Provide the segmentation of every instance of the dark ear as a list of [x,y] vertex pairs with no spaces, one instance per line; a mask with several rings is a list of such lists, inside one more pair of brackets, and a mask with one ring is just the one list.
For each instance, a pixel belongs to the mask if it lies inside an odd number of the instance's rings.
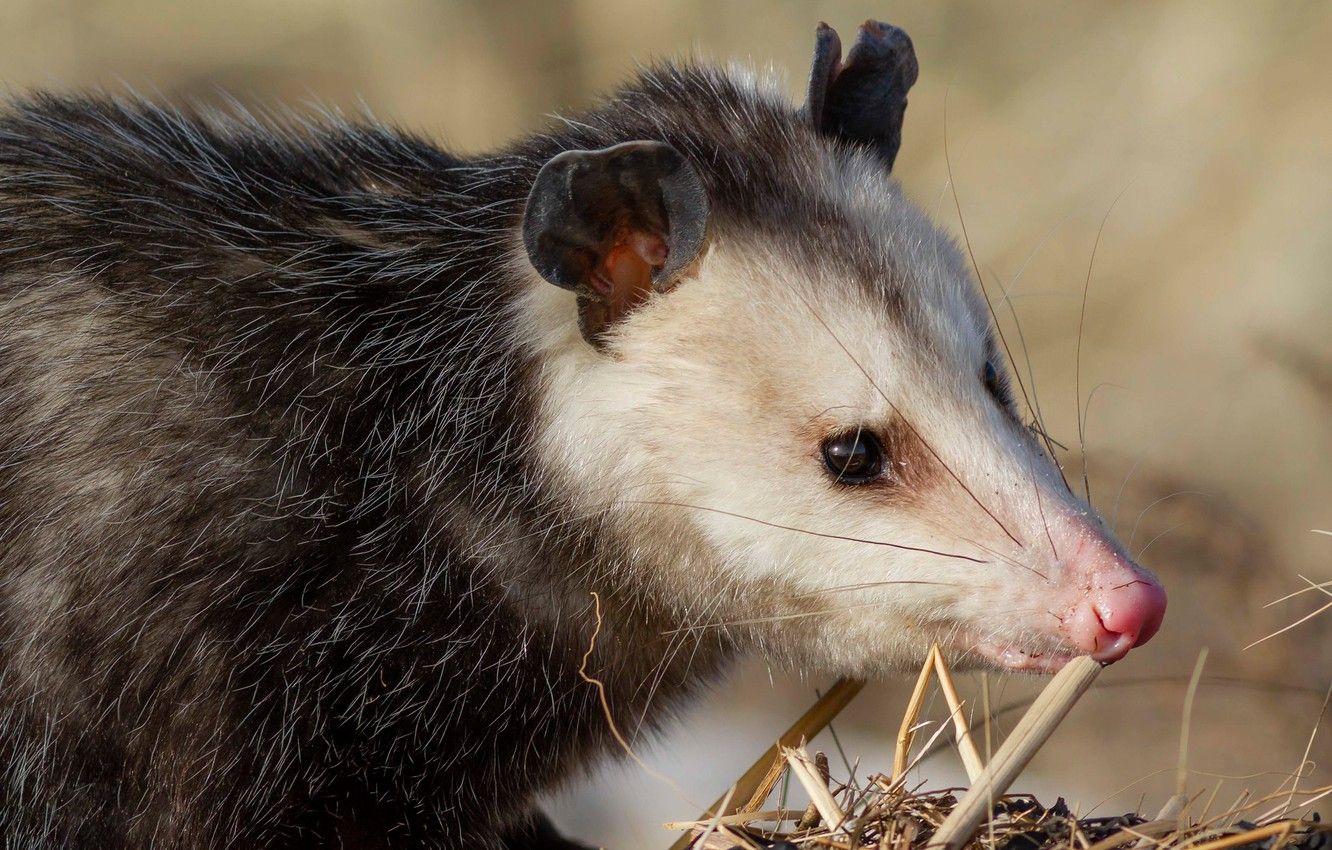
[[890,171],[901,143],[901,133],[908,91],[918,77],[918,66],[911,40],[903,30],[870,19],[861,25],[858,37],[844,63],[841,58],[841,40],[832,28],[821,22],[816,35],[816,44],[805,110],[813,126],[822,133],[869,146],[878,154]]
[[578,293],[580,329],[588,342],[599,348],[604,332],[655,292],[667,291],[696,258],[705,242],[709,207],[706,193],[696,172],[677,150],[661,142],[637,141],[594,151],[566,151],[543,165],[529,193],[522,226],[523,241],[533,266],[549,282]]

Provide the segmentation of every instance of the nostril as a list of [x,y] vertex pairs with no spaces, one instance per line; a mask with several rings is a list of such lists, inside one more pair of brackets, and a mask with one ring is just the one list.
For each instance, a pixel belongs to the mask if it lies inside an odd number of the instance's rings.
[[1134,579],[1124,584],[1095,590],[1074,609],[1064,623],[1064,630],[1073,643],[1097,660],[1107,663],[1122,659],[1129,651],[1150,639],[1159,628],[1164,615],[1166,597],[1159,585],[1149,579]]
[[1100,628],[1100,633],[1095,636],[1095,648],[1091,653],[1093,658],[1107,663],[1118,660],[1126,655],[1138,642],[1138,635],[1133,631],[1120,632],[1106,624],[1107,611],[1103,604],[1092,605],[1092,611]]
[[1145,578],[1136,578],[1130,582],[1110,588],[1100,593],[1094,603],[1097,618],[1106,631],[1119,635],[1128,635],[1134,639],[1132,646],[1141,645],[1151,639],[1159,629],[1163,619],[1167,603],[1166,594],[1159,584]]
[[1119,660],[1128,654],[1128,652],[1136,646],[1136,637],[1128,634],[1115,634],[1108,632],[1104,636],[1104,642],[1098,640],[1098,648],[1090,654],[1094,659],[1105,663],[1109,663]]

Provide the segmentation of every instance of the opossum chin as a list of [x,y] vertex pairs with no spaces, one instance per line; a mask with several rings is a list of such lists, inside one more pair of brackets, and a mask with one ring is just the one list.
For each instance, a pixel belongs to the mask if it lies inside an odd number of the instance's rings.
[[958,662],[951,665],[961,669],[986,668],[1005,672],[1048,673],[1056,672],[1074,658],[1083,653],[1058,640],[1025,639],[1017,642],[994,637],[969,636],[964,633],[957,636],[950,642],[957,652]]
[[1004,673],[1045,674],[1055,673],[1076,657],[1087,654],[1055,635],[1025,634],[1018,637],[998,636],[981,628],[970,628],[954,624],[950,627],[941,625],[918,632],[915,640],[878,645],[866,640],[862,629],[853,627],[847,633],[855,632],[858,637],[834,636],[837,626],[831,626],[819,645],[795,650],[790,659],[797,669],[869,679],[881,679],[915,672],[926,659],[931,645],[938,645],[949,668],[955,671],[988,671]]
[[888,664],[881,658],[864,659],[860,670],[852,674],[873,677],[881,676],[890,669],[895,672],[912,672],[926,658],[931,644],[939,647],[949,668],[958,671],[976,671],[987,670],[995,672],[1045,674],[1056,672],[1077,656],[1088,654],[1059,635],[1030,631],[1015,635],[1004,635],[984,626],[954,623],[949,625],[940,624],[923,630],[925,641],[900,658]]

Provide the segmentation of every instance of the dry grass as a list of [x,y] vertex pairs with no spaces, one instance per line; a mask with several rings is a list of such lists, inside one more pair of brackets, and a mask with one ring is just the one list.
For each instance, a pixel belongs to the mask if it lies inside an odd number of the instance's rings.
[[[956,847],[989,850],[1034,850],[1072,848],[1091,850],[1137,847],[1186,848],[1193,850],[1224,850],[1241,847],[1265,850],[1296,848],[1315,850],[1326,846],[1331,828],[1311,819],[1293,818],[1279,812],[1260,821],[1244,819],[1287,794],[1252,801],[1243,808],[1197,818],[1173,816],[1148,818],[1136,813],[1081,818],[1060,799],[1048,807],[1027,794],[1008,794],[997,797],[985,823]],[[828,792],[841,798],[849,814],[840,826],[830,828],[825,820],[806,830],[790,829],[801,812],[780,809],[741,813],[689,828],[701,839],[691,846],[716,850],[739,848],[894,848],[898,850],[944,846],[937,838],[940,829],[958,804],[960,789],[918,790],[894,788],[883,775],[870,775],[865,784],[837,783]]]
[[[988,763],[972,765],[979,757],[945,662],[936,647],[928,656],[902,722],[893,772],[831,778],[826,756],[780,743],[768,752],[699,820],[665,825],[683,833],[672,849],[691,847],[712,850],[797,850],[801,848],[911,850],[1111,850],[1116,848],[1177,850],[1321,850],[1332,845],[1332,825],[1324,826],[1310,808],[1332,792],[1332,786],[1299,789],[1299,773],[1272,791],[1256,796],[1247,790],[1229,807],[1216,806],[1216,792],[1182,793],[1187,776],[1187,738],[1191,705],[1186,705],[1180,746],[1179,793],[1169,798],[1153,818],[1137,812],[1108,816],[1081,816],[1060,798],[1048,806],[1029,795],[1008,792],[1012,783],[1099,674],[1101,666],[1090,658],[1078,658],[1053,678]],[[950,728],[972,781],[969,789],[908,787],[909,771]],[[782,738],[815,736],[859,689],[857,683],[841,682],[817,703]],[[937,679],[950,713],[913,757],[916,734],[929,725],[918,718],[930,679]],[[793,786],[801,788],[810,804],[788,804]],[[1206,658],[1202,655],[1195,671],[1196,683]]]

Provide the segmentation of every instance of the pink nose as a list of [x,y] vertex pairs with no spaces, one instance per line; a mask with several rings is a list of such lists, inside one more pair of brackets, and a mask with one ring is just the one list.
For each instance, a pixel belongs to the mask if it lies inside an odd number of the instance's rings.
[[1148,575],[1125,569],[1122,573],[1116,570],[1123,580],[1119,583],[1098,581],[1064,621],[1063,629],[1071,641],[1098,661],[1109,663],[1123,658],[1131,649],[1148,641],[1158,630],[1164,617],[1167,601],[1165,590]]

